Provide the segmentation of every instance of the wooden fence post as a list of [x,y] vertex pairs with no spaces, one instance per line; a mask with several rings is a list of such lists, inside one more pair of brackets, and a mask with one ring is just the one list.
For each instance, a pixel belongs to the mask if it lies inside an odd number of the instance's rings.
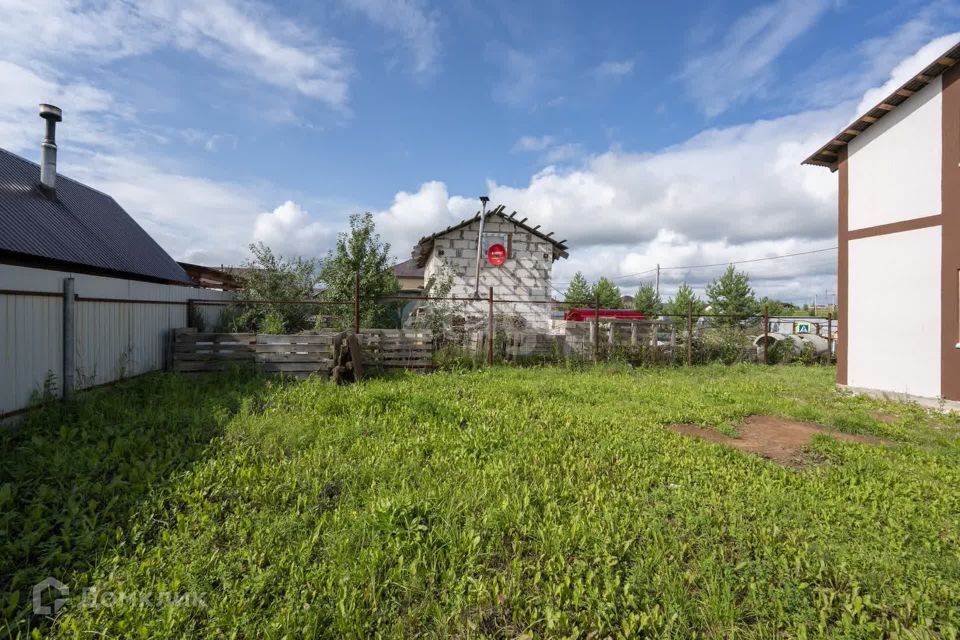
[[355,335],[360,333],[360,274],[359,270],[355,273],[354,292],[353,326]]
[[62,397],[67,400],[73,395],[75,384],[75,353],[76,349],[75,330],[75,313],[76,307],[75,282],[73,277],[64,278],[63,285],[63,331],[61,384],[62,388]]
[[494,318],[494,308],[493,287],[490,285],[488,292],[488,334],[487,357],[487,362],[488,366],[493,366],[494,348],[495,321]]
[[687,327],[687,366],[692,366],[692,302],[688,302]]

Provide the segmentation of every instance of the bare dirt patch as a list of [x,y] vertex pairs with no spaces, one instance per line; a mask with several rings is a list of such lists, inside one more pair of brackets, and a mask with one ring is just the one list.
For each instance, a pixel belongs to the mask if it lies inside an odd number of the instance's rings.
[[729,445],[737,449],[759,455],[779,464],[795,468],[802,468],[805,462],[803,453],[814,435],[825,435],[842,441],[876,445],[885,444],[884,440],[871,436],[849,434],[830,430],[817,424],[798,422],[779,417],[769,416],[750,416],[737,427],[738,437],[732,438],[714,430],[689,424],[673,424],[666,427],[673,432],[711,442]]
[[890,424],[895,422],[899,419],[895,416],[878,410],[874,411],[869,414],[876,420],[883,423]]

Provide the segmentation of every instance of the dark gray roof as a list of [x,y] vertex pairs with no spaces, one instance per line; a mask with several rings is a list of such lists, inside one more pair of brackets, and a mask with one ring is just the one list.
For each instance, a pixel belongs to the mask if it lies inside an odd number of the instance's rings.
[[[507,215],[503,204],[486,213],[486,219],[497,216],[513,224],[550,243],[553,247],[552,258],[554,262],[560,258],[567,258],[569,254],[566,240],[557,240],[551,237],[553,232],[545,234],[541,231],[539,224],[533,227],[525,224],[528,218],[516,219],[517,211]],[[413,259],[418,267],[424,267],[429,256],[432,251],[436,239],[448,233],[465,227],[480,219],[482,213],[478,210],[474,216],[434,234],[421,238],[414,248],[412,253]]]
[[53,265],[68,267],[72,265],[96,271],[155,281],[192,283],[186,273],[136,222],[113,198],[58,173],[56,194],[51,197],[39,188],[40,169],[38,165],[0,148],[0,253],[13,254],[34,263],[49,262]]

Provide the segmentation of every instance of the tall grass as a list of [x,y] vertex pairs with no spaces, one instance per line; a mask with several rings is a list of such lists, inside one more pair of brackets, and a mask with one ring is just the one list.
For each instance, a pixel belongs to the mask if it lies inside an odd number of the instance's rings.
[[[37,624],[56,637],[354,637],[730,637],[955,637],[960,624],[960,454],[958,422],[913,408],[840,395],[832,390],[832,368],[745,366],[631,370],[611,364],[582,370],[502,368],[402,376],[338,388],[321,381],[282,386],[244,378],[190,380],[163,375],[84,397],[71,407],[44,412],[3,443],[3,588],[21,599],[5,612],[15,633]],[[810,448],[812,467],[798,472],[725,447],[686,439],[661,425],[688,421],[729,431],[749,414],[777,414],[886,438],[892,446],[867,446],[817,438]],[[22,613],[31,580],[48,574],[69,584],[73,593],[93,584],[102,591],[200,593],[204,606],[84,608],[72,598],[53,625]],[[894,416],[890,422],[877,419],[878,408]]]

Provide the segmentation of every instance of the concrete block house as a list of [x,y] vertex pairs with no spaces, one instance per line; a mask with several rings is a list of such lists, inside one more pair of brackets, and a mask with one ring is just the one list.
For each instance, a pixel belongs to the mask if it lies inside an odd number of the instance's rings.
[[[486,213],[484,218],[479,279],[480,302],[473,301],[478,282],[476,274],[477,245],[480,234],[481,213],[420,240],[413,250],[414,264],[424,270],[424,283],[437,274],[447,273],[452,279],[451,296],[464,299],[462,306],[467,317],[482,319],[487,317],[489,287],[493,287],[495,299],[511,301],[496,304],[495,313],[521,317],[527,328],[544,330],[548,328],[551,310],[551,286],[552,265],[557,259],[569,257],[565,241],[553,239],[552,233],[543,233],[539,225],[529,226],[526,218],[519,219],[516,212],[508,214],[502,205]],[[500,245],[506,249],[505,260],[498,266],[486,258],[492,245]]]
[[960,43],[956,44],[881,102],[858,118],[803,162],[836,170],[839,179],[838,228],[838,288],[839,318],[837,382],[842,386],[879,395],[960,401],[960,167]]

